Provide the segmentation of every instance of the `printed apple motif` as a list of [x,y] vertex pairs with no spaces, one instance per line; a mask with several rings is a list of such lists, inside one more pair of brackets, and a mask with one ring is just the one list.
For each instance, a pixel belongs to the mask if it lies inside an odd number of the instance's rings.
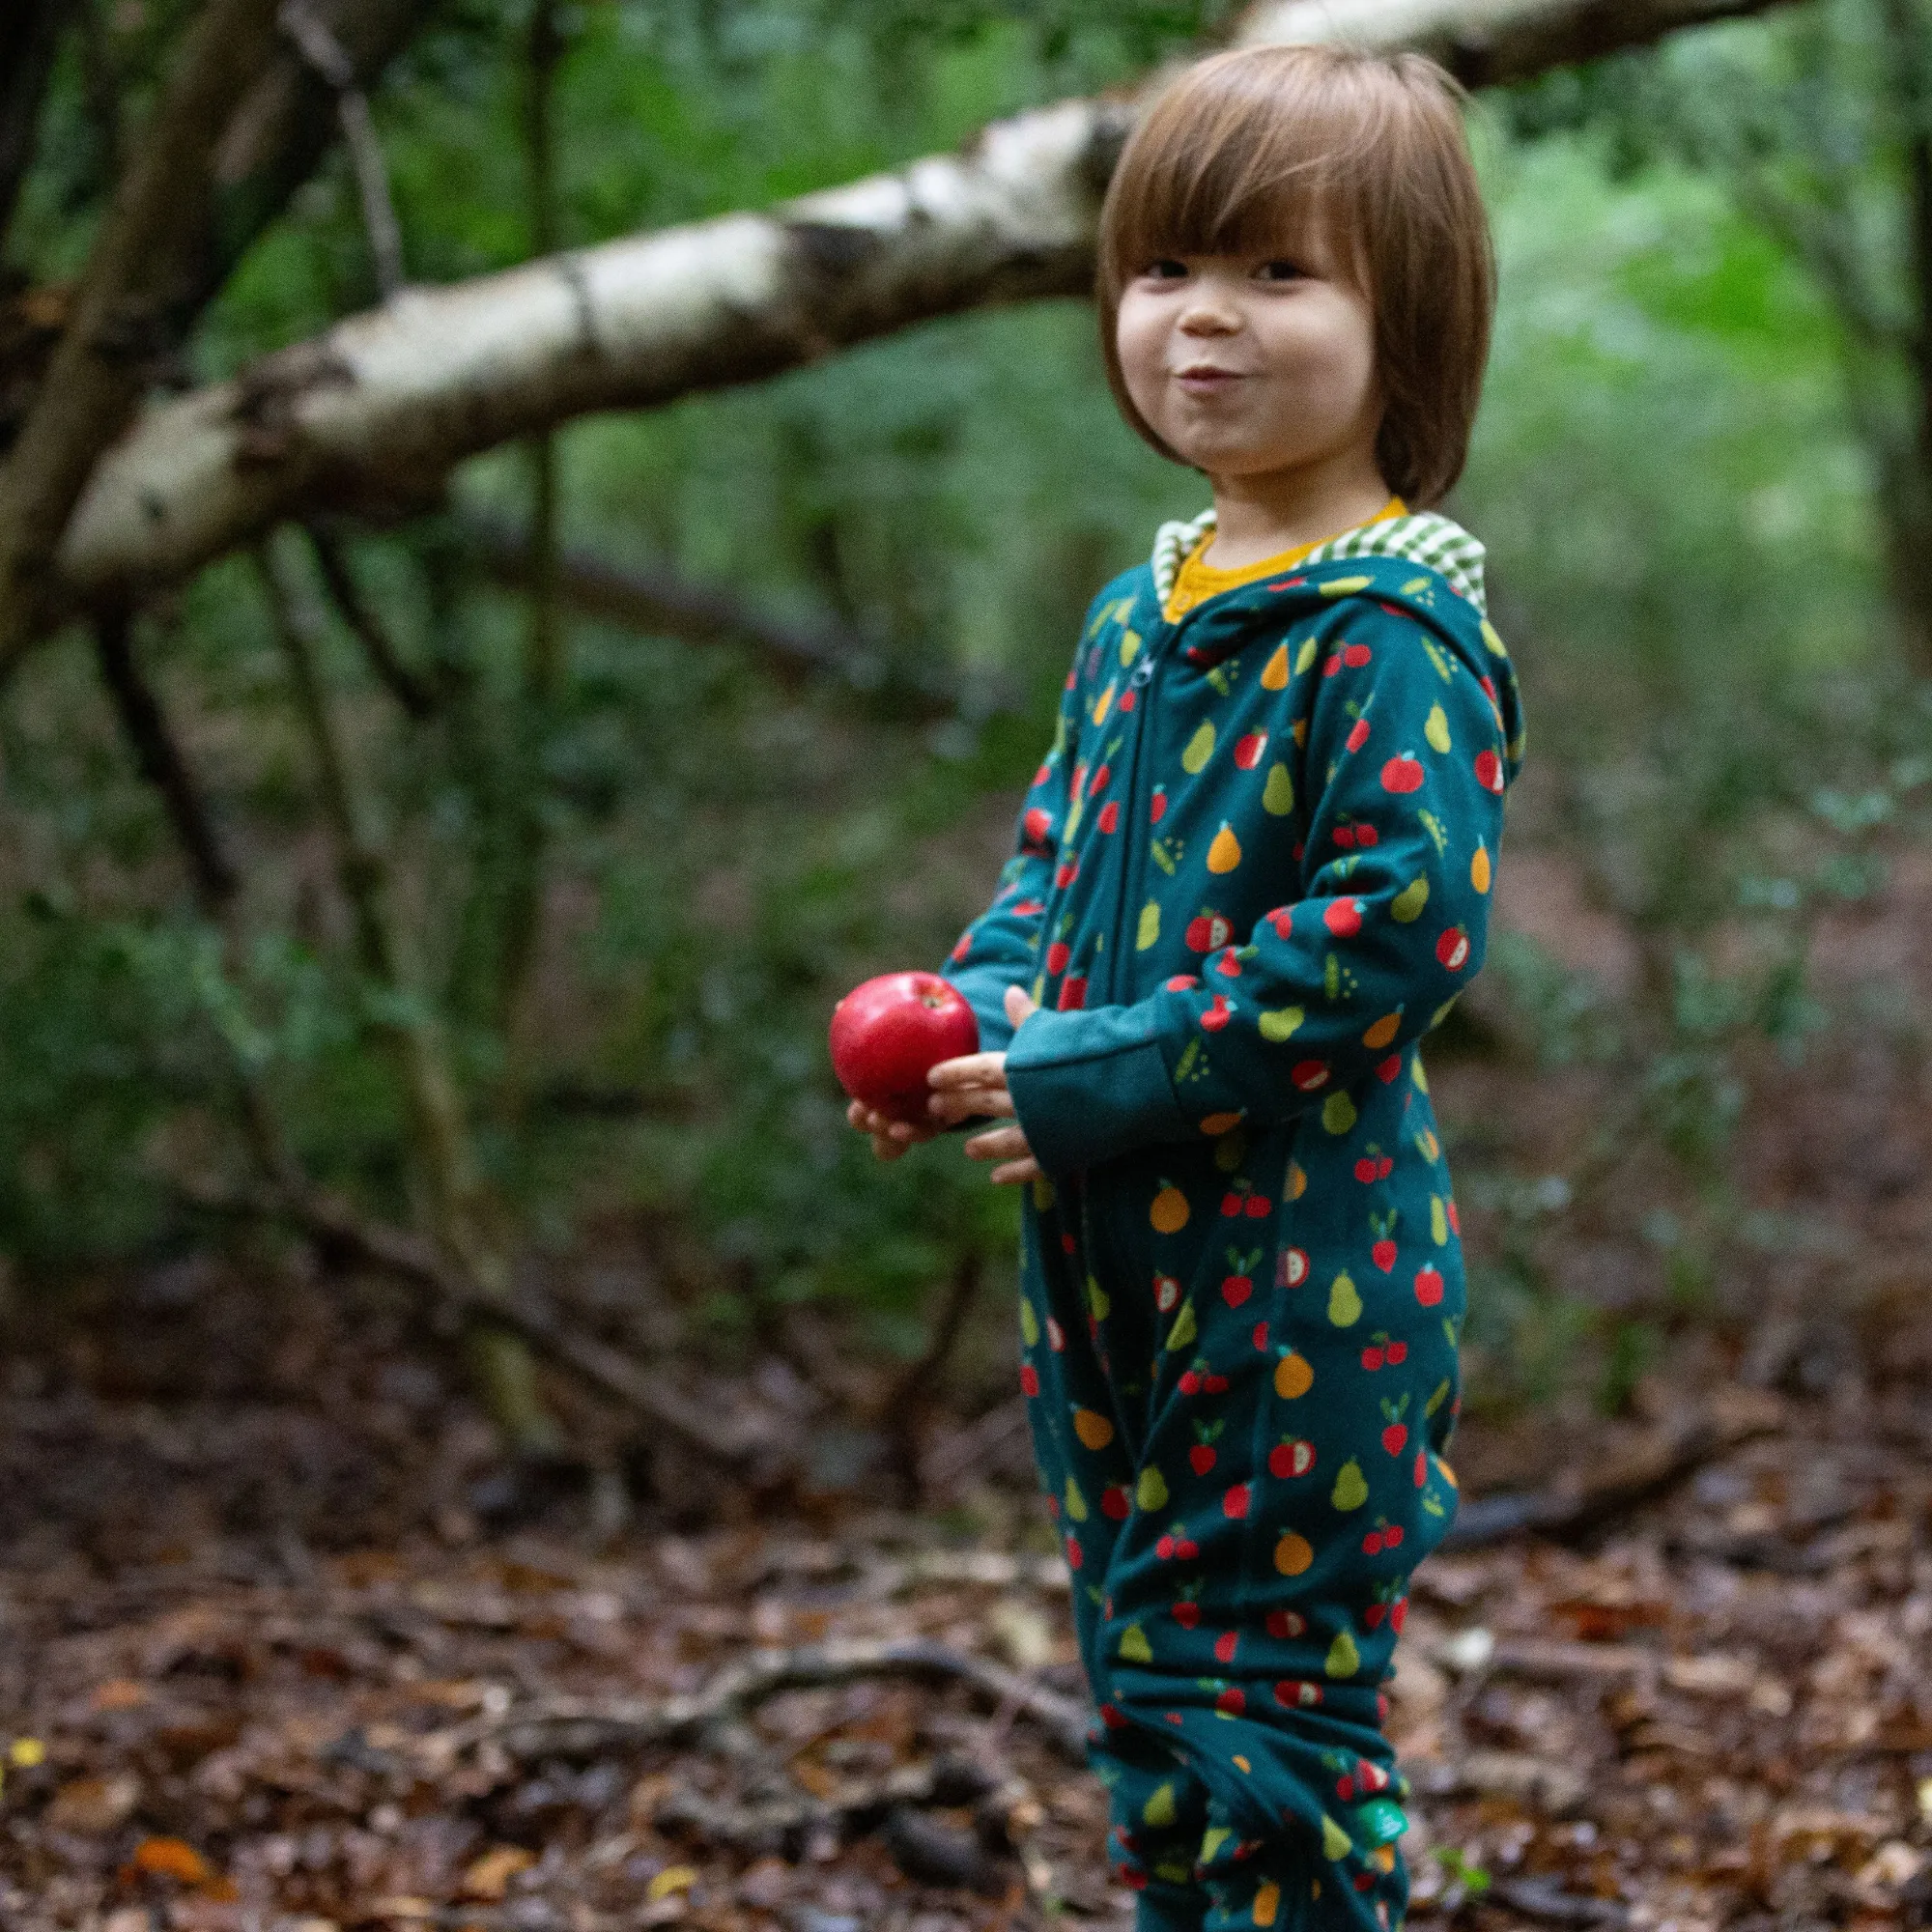
[[1297,1064],[1291,1071],[1291,1083],[1300,1092],[1314,1092],[1327,1084],[1331,1072],[1324,1061],[1309,1060]]
[[1470,952],[1470,943],[1465,929],[1459,925],[1445,930],[1436,943],[1435,955],[1439,963],[1449,972],[1460,971],[1466,962]]
[[1130,1514],[1131,1500],[1126,1490],[1120,1485],[1112,1485],[1104,1490],[1101,1496],[1101,1512],[1110,1519],[1116,1520],[1123,1520]]
[[1283,1479],[1302,1476],[1314,1468],[1316,1461],[1316,1451],[1313,1443],[1303,1438],[1284,1435],[1281,1440],[1269,1453],[1267,1467],[1271,1475]]
[[1170,1313],[1178,1304],[1180,1293],[1180,1285],[1174,1276],[1156,1272],[1153,1278],[1153,1293],[1157,1309],[1162,1314]]
[[1251,1497],[1250,1484],[1242,1483],[1231,1487],[1224,1492],[1223,1507],[1224,1516],[1231,1520],[1242,1520],[1247,1515]]
[[1276,1272],[1276,1286],[1283,1288],[1298,1288],[1307,1281],[1310,1269],[1310,1259],[1305,1250],[1295,1246],[1286,1246],[1278,1253]]
[[1216,1709],[1232,1716],[1241,1715],[1245,1708],[1245,1693],[1239,1687],[1228,1687],[1218,1692],[1215,1702]]
[[978,1051],[980,1031],[972,1008],[959,991],[940,976],[923,971],[881,975],[852,989],[835,1008],[830,1028],[830,1048],[835,1073],[847,1094],[891,1119],[917,1124],[929,1121],[927,1072],[938,1062]]
[[1434,1264],[1430,1264],[1419,1269],[1414,1278],[1414,1292],[1419,1304],[1426,1307],[1435,1306],[1442,1301],[1445,1286],[1444,1277]]
[[1216,1636],[1213,1647],[1216,1660],[1224,1663],[1232,1663],[1236,1658],[1238,1641],[1238,1632],[1229,1630]]
[[1358,898],[1348,897],[1331,901],[1324,909],[1322,917],[1325,928],[1334,936],[1340,938],[1353,937],[1362,927],[1362,902]]
[[1302,1680],[1283,1680],[1275,1685],[1273,1693],[1277,1702],[1286,1708],[1310,1708],[1321,1705],[1324,1689],[1319,1684]]
[[1474,774],[1479,784],[1492,793],[1501,793],[1504,788],[1503,768],[1496,753],[1492,749],[1487,748],[1478,753],[1474,761]]
[[1350,668],[1359,668],[1371,662],[1373,653],[1369,645],[1358,642],[1345,644],[1341,653],[1341,658],[1344,665]]
[[1023,818],[1022,827],[1025,841],[1034,845],[1042,845],[1052,830],[1053,820],[1052,813],[1042,807],[1033,807],[1026,811]]
[[1356,720],[1345,741],[1346,749],[1351,753],[1359,750],[1367,741],[1370,735],[1370,724],[1368,718],[1364,717]]
[[1215,994],[1210,1007],[1200,1015],[1200,1023],[1203,1029],[1209,1032],[1218,1032],[1228,1025],[1232,1017],[1232,1009],[1225,995]]
[[1396,794],[1409,794],[1421,788],[1425,776],[1421,762],[1410,753],[1406,751],[1388,759],[1382,768],[1380,779],[1385,791]]
[[1278,1608],[1267,1611],[1265,1618],[1265,1628],[1268,1635],[1278,1640],[1292,1639],[1305,1634],[1307,1626],[1305,1617],[1298,1611]]
[[1110,800],[1103,809],[1097,820],[1097,830],[1104,835],[1110,835],[1118,831],[1121,815],[1121,808],[1118,800]]
[[1184,933],[1184,943],[1191,952],[1206,953],[1226,945],[1233,935],[1232,923],[1226,917],[1205,907],[1201,914],[1189,922]]
[[1253,730],[1246,733],[1237,741],[1234,754],[1235,763],[1240,770],[1252,770],[1259,764],[1268,741],[1268,733],[1264,730]]
[[1088,986],[1087,976],[1068,976],[1063,983],[1057,1001],[1057,1009],[1062,1011],[1084,1009]]
[[1037,1371],[1031,1363],[1022,1363],[1019,1372],[1019,1381],[1024,1395],[1030,1398],[1037,1396],[1040,1384]]
[[1156,784],[1151,801],[1150,811],[1150,823],[1156,825],[1161,822],[1167,809],[1168,801],[1164,786]]

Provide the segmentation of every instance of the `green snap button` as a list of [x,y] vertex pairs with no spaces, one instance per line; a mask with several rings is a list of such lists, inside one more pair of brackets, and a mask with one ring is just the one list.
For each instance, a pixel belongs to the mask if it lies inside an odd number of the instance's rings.
[[1399,1805],[1387,1798],[1377,1798],[1357,1808],[1355,1816],[1357,1841],[1371,1847],[1378,1847],[1393,1842],[1408,1830],[1406,1815]]

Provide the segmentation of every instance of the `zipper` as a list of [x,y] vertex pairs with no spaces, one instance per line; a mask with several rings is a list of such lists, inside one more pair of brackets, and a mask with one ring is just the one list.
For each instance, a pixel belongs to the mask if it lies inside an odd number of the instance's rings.
[[[1151,692],[1161,647],[1168,645],[1180,627],[1160,616],[1156,633],[1144,643],[1142,654],[1129,677],[1127,688],[1135,693],[1134,724],[1125,786],[1125,808],[1129,826],[1139,831],[1143,808],[1138,793],[1142,745],[1152,710]],[[1137,866],[1131,878],[1123,850],[1119,893],[1110,937],[1106,1005],[1120,1004],[1123,985],[1123,938],[1133,900],[1145,872]]]

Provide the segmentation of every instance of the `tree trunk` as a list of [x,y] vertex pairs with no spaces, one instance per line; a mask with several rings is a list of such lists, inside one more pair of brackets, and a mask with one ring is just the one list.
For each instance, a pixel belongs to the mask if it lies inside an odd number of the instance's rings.
[[75,0],[14,0],[0,15],[0,243],[4,243],[21,185],[32,160],[42,102],[62,34],[75,9]]
[[[1089,292],[1098,203],[1138,108],[1130,98],[1066,101],[991,126],[959,151],[785,204],[766,215],[739,213],[546,260],[441,291],[416,291],[264,361],[239,379],[156,408],[100,466],[59,550],[60,598],[42,612],[41,630],[72,608],[178,580],[288,517],[322,507],[404,507],[432,498],[455,463],[587,412],[660,405],[697,390],[760,379],[852,344],[984,303]],[[1424,43],[1475,84],[1502,83],[1712,18],[1758,10],[1762,0],[1295,0],[1254,12],[1235,38],[1242,42],[1349,38],[1379,46]],[[0,638],[0,670],[29,639]]]

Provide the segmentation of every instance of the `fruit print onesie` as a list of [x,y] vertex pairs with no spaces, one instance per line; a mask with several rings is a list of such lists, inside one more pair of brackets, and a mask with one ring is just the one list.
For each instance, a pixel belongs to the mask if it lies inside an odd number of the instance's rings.
[[[1022,1377],[1041,1478],[1073,1572],[1075,1625],[1098,1713],[1090,1757],[1111,1793],[1111,1850],[1150,1929],[1266,1925],[1387,1931],[1402,1922],[1409,1891],[1384,1692],[1411,1570],[1449,1528],[1457,1498],[1443,1453],[1459,1407],[1457,1341],[1465,1304],[1456,1212],[1417,1045],[1480,965],[1506,786],[1522,753],[1517,680],[1482,608],[1481,547],[1445,518],[1402,514],[1346,532],[1283,572],[1224,591],[1169,623],[1162,613],[1176,563],[1208,524],[1163,526],[1153,561],[1117,579],[1094,601],[997,896],[961,938],[945,971],[975,1006],[985,1049],[1003,1048],[1017,1118],[1044,1173],[1023,1206]],[[1012,1035],[1001,997],[1024,983],[1043,1008]]]

